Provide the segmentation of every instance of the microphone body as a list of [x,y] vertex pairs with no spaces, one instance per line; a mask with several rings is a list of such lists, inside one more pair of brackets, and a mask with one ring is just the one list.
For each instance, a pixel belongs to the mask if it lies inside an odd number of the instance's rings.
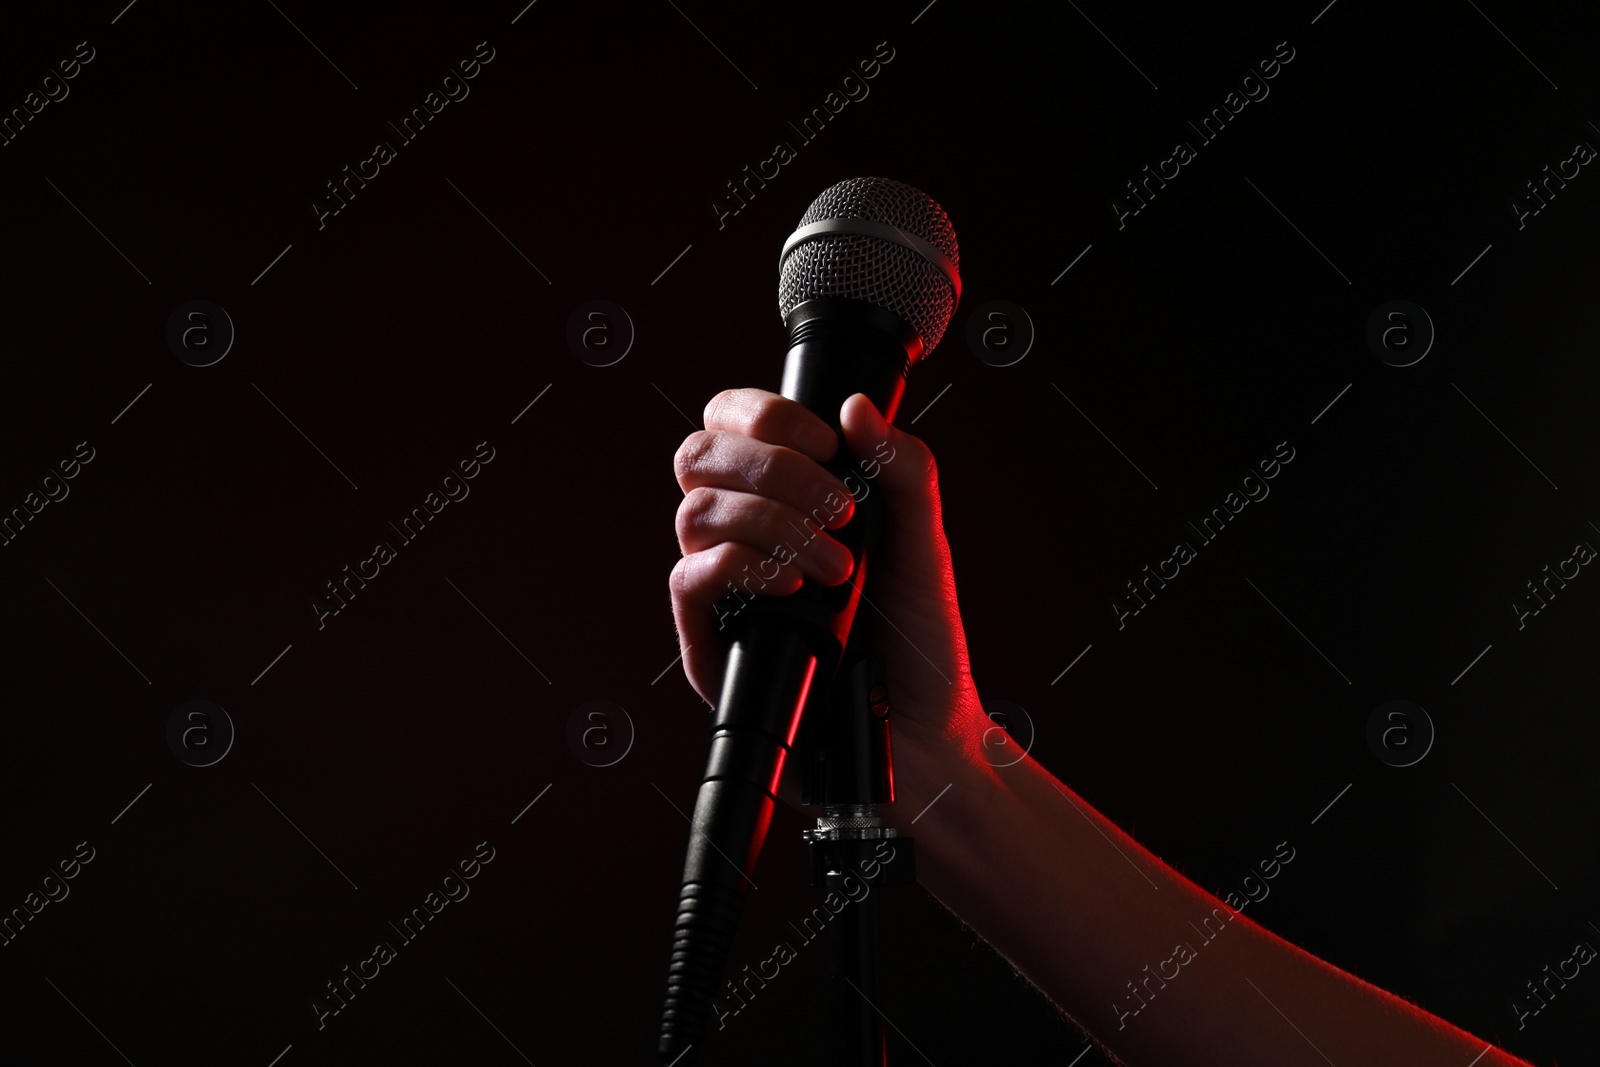
[[[725,598],[717,613],[731,646],[711,729],[710,754],[695,804],[678,905],[658,1047],[660,1063],[687,1067],[687,1053],[706,1028],[743,904],[775,807],[779,783],[806,709],[825,706],[847,647],[866,574],[868,552],[882,524],[882,496],[871,491],[858,457],[851,455],[840,434],[840,450],[823,466],[841,480],[857,503],[850,523],[830,533],[852,553],[855,564],[847,581],[830,587],[807,579],[793,596]],[[949,296],[936,330],[870,289],[860,290],[860,271],[842,282],[826,260],[833,253],[881,245],[915,260],[925,286],[947,285],[955,270],[934,271],[928,251],[884,239],[880,230],[906,235],[891,217],[863,224],[877,228],[851,231],[852,220],[810,219],[837,189],[864,187],[869,205],[887,192],[899,197],[907,190],[944,218],[936,203],[907,186],[878,179],[858,179],[833,187],[816,202],[784,253],[781,303],[789,338],[781,394],[807,407],[839,434],[841,404],[854,393],[864,393],[890,423],[898,410],[909,368],[941,335],[955,300]],[[875,789],[867,776],[831,775],[825,767],[807,789],[808,802],[868,804],[892,799],[892,790]]]

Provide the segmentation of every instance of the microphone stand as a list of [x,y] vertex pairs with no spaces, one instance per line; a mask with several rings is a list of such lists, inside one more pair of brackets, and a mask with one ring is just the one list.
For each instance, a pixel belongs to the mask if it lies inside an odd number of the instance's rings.
[[[811,842],[812,884],[847,898],[829,922],[836,1067],[883,1067],[885,1038],[873,1000],[875,972],[873,933],[876,904],[870,889],[915,879],[910,844],[883,825],[876,806],[894,799],[883,668],[853,624],[877,532],[885,520],[883,497],[869,492],[858,499],[856,515],[833,534],[858,561],[849,583],[828,587],[809,580],[790,596],[741,598],[736,590],[721,601],[730,653],[712,725],[712,745],[695,806],[680,892],[658,1052],[661,1064],[676,1066],[704,1029],[736,929],[744,895],[768,829],[785,761],[802,754],[807,760],[802,803],[823,805]],[[864,301],[821,295],[794,307],[785,318],[790,337],[782,394],[821,416],[839,434],[838,412],[846,397],[862,391],[892,423],[908,368],[921,351],[921,337],[896,313]],[[843,481],[874,477],[843,447],[823,466]],[[849,900],[852,884],[868,887],[860,900]]]
[[875,888],[910,883],[915,877],[913,842],[882,823],[877,805],[894,801],[888,699],[883,658],[870,648],[860,626],[851,631],[833,687],[818,700],[825,705],[804,717],[803,738],[812,752],[803,802],[823,805],[816,829],[803,832],[810,845],[811,884],[845,900],[829,924],[828,963],[831,1067],[882,1067],[887,1061],[884,1028],[876,1006],[878,897]]

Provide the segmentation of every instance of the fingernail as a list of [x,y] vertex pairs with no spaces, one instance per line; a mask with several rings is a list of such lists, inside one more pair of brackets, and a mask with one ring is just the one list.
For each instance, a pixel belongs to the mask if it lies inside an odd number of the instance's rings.
[[854,569],[854,559],[850,551],[837,542],[832,540],[823,542],[821,547],[827,573],[835,578],[835,584],[850,576]]
[[820,519],[819,512],[826,508],[827,516],[823,526],[828,529],[833,529],[847,524],[853,517],[855,497],[846,483],[836,478],[830,478],[821,488],[822,507],[812,511],[812,517]]

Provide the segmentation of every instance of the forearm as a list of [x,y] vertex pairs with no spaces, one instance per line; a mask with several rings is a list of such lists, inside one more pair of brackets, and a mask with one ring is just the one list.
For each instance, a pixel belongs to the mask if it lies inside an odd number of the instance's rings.
[[1525,1063],[1450,1025],[1280,939],[1178,874],[1112,824],[1030,758],[997,770],[945,744],[918,749],[896,737],[897,765],[917,765],[921,780],[907,783],[919,809],[948,781],[951,787],[923,814],[896,803],[892,821],[916,840],[919,881],[1094,1037],[1131,1066],[1177,1064],[1277,1067],[1298,1062],[1417,1067],[1526,1067]]

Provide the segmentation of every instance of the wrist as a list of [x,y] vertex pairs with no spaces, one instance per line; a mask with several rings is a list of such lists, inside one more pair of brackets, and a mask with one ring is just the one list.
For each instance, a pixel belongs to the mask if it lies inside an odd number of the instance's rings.
[[984,732],[993,725],[973,700],[970,711],[953,717],[942,729],[930,732],[910,723],[891,735],[896,801],[881,808],[885,824],[917,842],[918,881],[936,893],[941,873],[956,867],[964,853],[971,850],[979,813],[1000,800],[1006,788],[1000,771],[984,760]]

